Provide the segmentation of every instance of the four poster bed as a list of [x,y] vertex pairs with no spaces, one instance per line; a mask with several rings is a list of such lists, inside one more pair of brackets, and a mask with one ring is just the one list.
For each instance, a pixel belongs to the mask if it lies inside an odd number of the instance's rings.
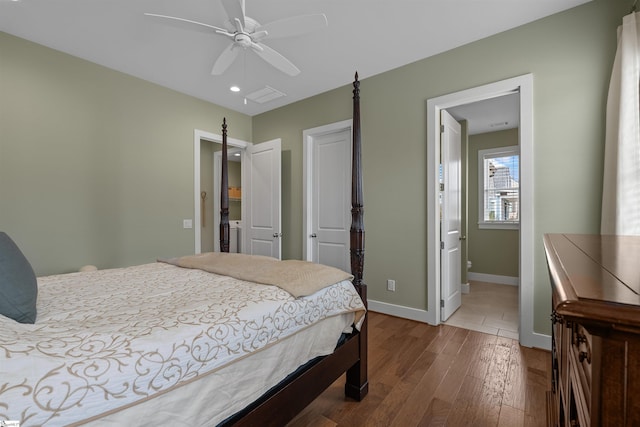
[[[229,241],[226,119],[223,123],[223,156],[220,237],[221,252],[182,257],[134,267],[50,276],[37,279],[37,321],[34,307],[32,321],[0,315],[0,420],[19,420],[21,426],[86,425],[283,426],[346,371],[345,396],[359,401],[368,393],[366,287],[363,282],[364,238],[360,141],[359,82],[356,72],[353,94],[353,141],[351,255],[352,275],[333,268],[300,261],[281,261],[270,258],[228,253]],[[0,276],[15,265],[31,268],[15,244],[0,232]],[[2,264],[14,258],[15,264]]]

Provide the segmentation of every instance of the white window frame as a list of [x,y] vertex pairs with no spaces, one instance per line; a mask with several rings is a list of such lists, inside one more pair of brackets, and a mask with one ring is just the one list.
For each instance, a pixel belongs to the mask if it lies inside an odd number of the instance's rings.
[[[478,227],[481,229],[519,229],[520,225],[520,220],[516,221],[503,221],[499,220],[491,221],[484,220],[485,192],[485,178],[484,161],[486,157],[501,157],[518,156],[518,166],[520,163],[520,153],[519,146],[502,147],[478,150]],[[518,190],[518,202],[520,204],[521,195]],[[521,210],[519,205],[518,209]],[[520,212],[518,217],[520,218]]]

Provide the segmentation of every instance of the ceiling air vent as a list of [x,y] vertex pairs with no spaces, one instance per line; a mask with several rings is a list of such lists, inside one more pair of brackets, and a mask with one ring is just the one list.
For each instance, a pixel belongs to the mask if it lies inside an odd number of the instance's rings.
[[258,90],[247,95],[246,98],[250,100],[259,104],[263,104],[270,101],[274,100],[278,98],[286,96],[284,93],[277,90],[269,86],[265,86],[265,88]]

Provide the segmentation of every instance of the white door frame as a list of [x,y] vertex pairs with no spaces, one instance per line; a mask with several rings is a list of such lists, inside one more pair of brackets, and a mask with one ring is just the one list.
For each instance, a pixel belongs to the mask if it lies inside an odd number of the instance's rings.
[[302,247],[303,249],[303,260],[312,261],[312,240],[309,238],[312,232],[311,228],[313,223],[312,217],[313,191],[312,193],[313,175],[313,149],[312,149],[314,138],[331,133],[340,132],[347,130],[352,133],[352,119],[346,120],[305,130],[303,132],[303,237]]
[[[222,144],[222,135],[216,134],[198,129],[194,129],[193,151],[194,153],[194,223],[194,240],[195,242],[194,253],[197,254],[201,253],[201,210],[200,205],[201,201],[200,196],[200,178],[200,148],[201,140],[218,143]],[[245,163],[245,155],[246,148],[252,144],[245,141],[228,137],[227,142],[229,147],[237,147],[242,149],[242,162]],[[244,167],[241,173],[242,186],[243,186],[242,198],[244,199],[245,195],[244,180]],[[244,205],[242,202],[241,213],[242,218],[245,218]]]
[[438,167],[440,156],[439,136],[440,132],[440,110],[495,97],[516,91],[520,92],[520,116],[519,139],[521,157],[520,172],[521,181],[520,192],[521,201],[520,242],[520,277],[519,296],[520,318],[520,344],[529,347],[550,348],[550,336],[533,332],[534,280],[534,225],[533,126],[533,74],[528,74],[430,99],[427,102],[427,232],[427,253],[428,323],[435,325],[440,324],[440,224],[438,200],[439,183],[438,178]]

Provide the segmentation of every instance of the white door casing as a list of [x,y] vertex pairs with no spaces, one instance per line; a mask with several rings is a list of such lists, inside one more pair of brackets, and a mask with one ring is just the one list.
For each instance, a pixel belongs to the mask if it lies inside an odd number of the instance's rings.
[[[244,253],[269,256],[280,259],[281,253],[281,139],[277,139],[254,145],[247,148],[246,165],[242,171],[246,170],[246,181],[243,181],[243,208],[246,203],[242,232],[243,240],[242,248]],[[244,187],[248,187],[249,194],[245,196]]]
[[520,156],[520,197],[521,201],[520,220],[520,273],[519,296],[520,320],[520,344],[524,346],[551,349],[550,336],[534,332],[534,268],[535,250],[534,230],[533,121],[533,74],[527,74],[516,77],[433,98],[427,101],[427,231],[427,275],[428,309],[426,319],[428,323],[435,325],[440,324],[440,246],[438,229],[440,225],[438,191],[438,169],[440,154],[439,134],[440,126],[440,110],[499,96],[516,91],[520,93],[520,121],[519,134]]
[[350,257],[349,250],[351,217],[350,212],[351,190],[352,120],[345,121],[307,130],[303,132],[304,146],[304,213],[303,256],[306,260],[332,266],[350,272]]
[[445,321],[461,306],[461,165],[461,125],[445,110],[441,110],[441,160],[444,188],[441,192],[442,199],[441,238],[441,298],[442,302],[441,315],[441,320]]

